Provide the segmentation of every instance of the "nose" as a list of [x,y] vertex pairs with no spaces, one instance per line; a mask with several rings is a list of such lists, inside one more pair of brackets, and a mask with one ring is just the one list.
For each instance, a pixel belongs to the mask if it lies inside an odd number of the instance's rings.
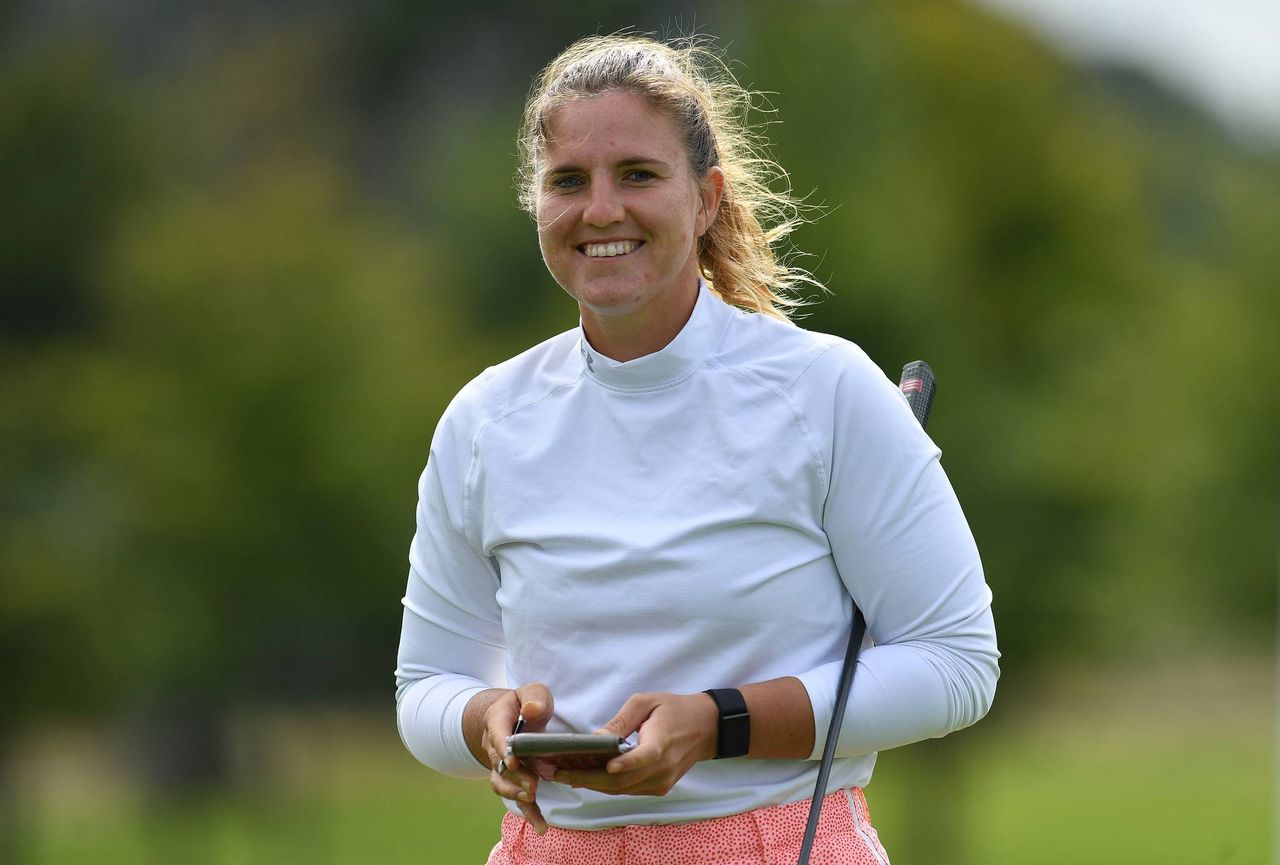
[[584,222],[595,227],[603,227],[620,222],[624,219],[624,208],[619,190],[608,180],[601,182],[592,182],[588,193],[589,197],[583,213]]

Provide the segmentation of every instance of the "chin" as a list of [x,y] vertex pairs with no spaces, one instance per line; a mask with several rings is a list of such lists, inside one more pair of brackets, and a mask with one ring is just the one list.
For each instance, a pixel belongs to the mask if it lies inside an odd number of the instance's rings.
[[598,282],[592,285],[567,287],[566,291],[582,305],[600,314],[618,314],[627,312],[641,305],[643,298],[643,292],[637,290],[633,280],[611,284]]

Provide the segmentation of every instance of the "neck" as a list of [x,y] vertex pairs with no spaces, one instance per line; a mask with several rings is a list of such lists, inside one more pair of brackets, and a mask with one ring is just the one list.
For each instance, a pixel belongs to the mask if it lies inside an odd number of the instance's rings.
[[696,280],[675,304],[666,299],[654,309],[637,309],[624,314],[602,313],[580,304],[584,332],[594,351],[618,362],[625,362],[660,351],[676,337],[690,318],[698,297],[698,285]]

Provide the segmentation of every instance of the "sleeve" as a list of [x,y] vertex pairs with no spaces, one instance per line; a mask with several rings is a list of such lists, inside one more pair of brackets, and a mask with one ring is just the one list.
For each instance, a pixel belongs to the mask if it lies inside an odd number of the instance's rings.
[[[999,668],[990,593],[971,531],[939,460],[940,452],[917,423],[901,393],[859,349],[847,343],[833,351],[839,359],[834,396],[830,400],[831,461],[823,523],[840,577],[867,620],[869,643],[864,643],[839,736],[837,757],[864,754],[946,734],[977,722],[992,704]],[[834,661],[800,675],[813,704],[816,729],[813,759],[822,755],[837,692],[842,661]]]
[[431,768],[457,777],[480,778],[488,774],[470,753],[462,733],[462,715],[468,700],[483,689],[505,686],[505,651],[500,614],[495,595],[500,582],[496,561],[482,554],[469,540],[466,519],[466,479],[472,457],[471,441],[474,437],[460,420],[457,398],[438,426],[424,473],[420,480],[415,534],[409,556],[410,564],[396,674],[397,721],[401,738],[414,757]]

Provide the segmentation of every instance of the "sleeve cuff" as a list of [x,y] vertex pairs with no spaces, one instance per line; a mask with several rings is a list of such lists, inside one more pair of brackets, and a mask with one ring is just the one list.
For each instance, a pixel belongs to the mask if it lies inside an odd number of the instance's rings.
[[414,681],[399,692],[397,703],[397,722],[402,741],[416,759],[431,768],[454,777],[476,779],[488,777],[488,770],[476,761],[465,741],[462,723],[464,711],[470,699],[490,686],[466,675],[440,674]]
[[834,708],[842,662],[832,662],[810,670],[797,676],[807,691],[810,701],[815,725],[813,750],[809,756],[810,760],[820,759],[824,750]]

